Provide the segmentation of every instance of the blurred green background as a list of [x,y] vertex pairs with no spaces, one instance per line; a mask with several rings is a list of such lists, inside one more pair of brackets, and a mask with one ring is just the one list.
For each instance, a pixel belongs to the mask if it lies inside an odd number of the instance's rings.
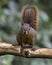
[[[21,8],[26,4],[31,4],[36,5],[39,9],[39,28],[37,36],[36,45],[36,47],[40,48],[38,47],[52,48],[52,0],[0,0],[0,42],[2,39],[3,42],[7,42],[12,44],[13,43],[17,43],[16,40],[16,35],[20,29],[21,25],[20,17],[21,13]],[[10,55],[3,55],[5,56],[0,56],[0,65],[52,65],[52,59],[48,59],[38,58],[34,58],[30,59],[16,56]]]

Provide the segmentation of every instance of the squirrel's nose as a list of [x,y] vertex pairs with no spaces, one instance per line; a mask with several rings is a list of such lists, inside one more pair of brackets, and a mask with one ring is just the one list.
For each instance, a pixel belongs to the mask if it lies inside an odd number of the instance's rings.
[[28,33],[28,31],[25,31],[22,33],[27,35]]

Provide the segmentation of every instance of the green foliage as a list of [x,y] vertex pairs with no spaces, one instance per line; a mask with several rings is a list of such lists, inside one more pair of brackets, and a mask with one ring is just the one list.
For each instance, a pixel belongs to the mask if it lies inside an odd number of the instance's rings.
[[0,6],[7,4],[9,1],[10,0],[0,0]]
[[0,10],[0,19],[3,14],[2,10]]
[[[52,0],[48,1],[49,0],[0,0],[0,40],[1,38],[3,42],[16,43],[17,43],[16,40],[16,35],[20,29],[21,28],[21,24],[20,17],[21,13],[19,12],[21,12],[21,8],[26,4],[31,4],[36,5],[39,9],[39,28],[37,36],[36,46],[39,47],[45,47],[52,48]],[[28,65],[30,64],[31,65],[39,65],[37,64],[44,65],[52,65],[52,60],[44,59],[28,59],[20,57],[15,57],[14,60],[13,59],[14,56],[6,55],[7,56],[0,57],[0,64],[5,65],[18,65],[16,64],[21,65],[25,65],[23,64]],[[11,61],[13,60],[13,62]]]

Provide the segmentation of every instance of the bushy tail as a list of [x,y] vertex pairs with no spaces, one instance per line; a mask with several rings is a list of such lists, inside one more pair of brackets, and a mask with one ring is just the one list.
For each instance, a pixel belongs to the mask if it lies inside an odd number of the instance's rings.
[[31,24],[29,25],[37,31],[38,29],[38,18],[39,14],[38,9],[35,5],[27,5],[23,7],[21,13],[21,19],[22,23],[26,23]]

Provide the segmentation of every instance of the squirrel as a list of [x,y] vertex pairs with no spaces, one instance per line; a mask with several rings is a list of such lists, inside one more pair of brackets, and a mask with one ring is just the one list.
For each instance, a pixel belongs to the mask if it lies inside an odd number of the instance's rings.
[[27,5],[23,7],[22,10],[21,15],[21,19],[22,23],[21,21],[22,25],[22,26],[18,34],[17,35],[17,39],[18,45],[21,45],[21,47],[28,47],[33,48],[34,46],[35,41],[36,37],[36,33],[38,29],[38,11],[37,7],[29,5]]
[[36,31],[29,25],[30,24],[24,23],[21,28],[17,36],[18,45],[22,45],[20,46],[25,47],[34,48],[34,43],[36,35]]

